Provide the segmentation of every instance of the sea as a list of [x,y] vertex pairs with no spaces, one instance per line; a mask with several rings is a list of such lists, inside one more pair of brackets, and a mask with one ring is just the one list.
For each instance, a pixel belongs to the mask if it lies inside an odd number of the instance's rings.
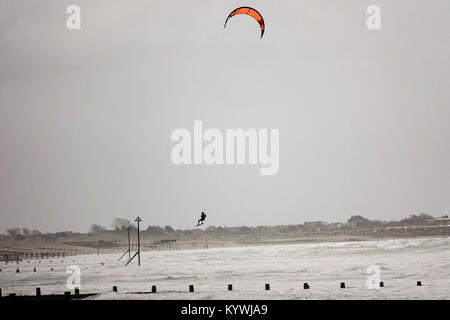
[[[13,293],[20,295],[34,295],[38,286],[43,294],[62,294],[66,291],[72,291],[75,286],[80,288],[80,293],[98,293],[86,299],[194,299],[334,299],[450,299],[450,238],[442,238],[424,238],[342,242],[302,243],[296,244],[247,246],[224,248],[141,252],[141,266],[135,258],[127,267],[125,259],[118,262],[121,254],[80,255],[74,257],[34,260],[0,264],[0,286],[3,296]],[[152,286],[156,286],[157,293],[151,293]],[[195,292],[188,292],[191,284]],[[303,289],[306,282],[310,289]],[[117,292],[113,292],[113,286],[117,286]],[[271,290],[265,290],[268,283]],[[341,283],[345,283],[345,288],[341,288]]]

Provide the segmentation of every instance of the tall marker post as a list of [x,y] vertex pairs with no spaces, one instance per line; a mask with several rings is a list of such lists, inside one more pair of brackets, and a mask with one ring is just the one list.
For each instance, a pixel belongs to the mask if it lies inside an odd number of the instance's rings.
[[140,230],[139,223],[143,220],[138,216],[135,220],[136,223],[137,221],[138,235],[138,264],[140,267]]
[[129,227],[127,228],[128,238],[128,249],[118,260],[120,261],[126,254],[127,252],[129,257],[129,262],[131,259],[131,249],[130,238],[130,234],[131,228]]
[[127,228],[128,238],[128,249],[129,261],[131,258],[131,251],[130,236],[130,229],[131,231],[130,227]]
[[143,221],[142,220],[139,216],[133,221],[137,222],[138,240],[138,246],[137,251],[129,260],[125,265],[126,266],[133,260],[136,255],[138,256],[138,264],[140,267],[140,227],[139,223]]

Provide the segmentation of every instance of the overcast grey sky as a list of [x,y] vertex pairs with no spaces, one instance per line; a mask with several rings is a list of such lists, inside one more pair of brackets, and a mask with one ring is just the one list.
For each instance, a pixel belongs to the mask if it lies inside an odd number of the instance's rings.
[[[422,211],[439,217],[450,207],[450,0],[372,0],[236,1],[214,0],[170,1],[0,0],[0,232],[15,226],[51,231],[66,230],[85,231],[94,223],[110,226],[114,217],[142,217],[144,225],[170,225],[176,228],[191,228],[204,207],[208,209],[208,224],[230,226],[302,223],[306,220],[343,221],[355,213],[374,219],[397,219]],[[280,170],[276,176],[259,176],[259,166],[174,166],[170,158],[172,131],[178,128],[193,130],[193,120],[202,120],[205,128],[278,128],[280,132]],[[265,36],[260,40],[258,24],[250,17],[236,16],[223,28],[225,18],[231,10],[242,5],[253,6],[262,13],[266,23]],[[382,31],[369,31],[366,27],[366,7],[371,4],[380,5],[382,12]],[[77,31],[66,30],[66,7],[71,4],[80,5],[82,12],[82,29]]]

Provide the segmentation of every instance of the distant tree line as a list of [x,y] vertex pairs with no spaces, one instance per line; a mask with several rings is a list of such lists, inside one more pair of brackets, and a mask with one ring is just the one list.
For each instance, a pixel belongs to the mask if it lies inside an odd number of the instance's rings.
[[[228,228],[219,226],[210,226],[204,231],[218,234],[241,233],[251,232],[255,230],[268,230],[283,232],[292,232],[307,229],[323,230],[338,229],[346,230],[353,229],[360,229],[375,228],[395,226],[405,226],[422,225],[426,224],[428,220],[434,219],[434,217],[424,213],[416,215],[411,215],[407,218],[397,221],[391,221],[371,220],[360,215],[353,215],[344,223],[329,223],[320,221],[312,222],[306,222],[303,224],[275,226],[267,226],[249,227],[245,226]],[[95,234],[105,232],[125,232],[129,229],[133,231],[137,230],[136,225],[128,219],[122,218],[114,218],[112,225],[112,231],[103,226],[98,224],[92,224],[89,229],[90,233]],[[73,232],[58,232],[50,235],[49,233],[43,235],[39,230],[33,229],[13,227],[6,230],[7,236],[18,239],[21,239],[32,236],[42,236],[51,238],[68,236]],[[194,232],[191,230],[176,230],[167,224],[165,227],[155,226],[149,226],[141,233],[153,236],[161,236],[169,234],[180,233],[180,234]]]
[[[398,226],[421,225],[425,224],[427,220],[433,219],[433,216],[423,213],[416,215],[411,215],[407,218],[397,221],[391,221],[371,220],[360,215],[353,215],[344,223],[330,223],[319,221],[311,223],[305,222],[305,224],[274,226],[268,226],[250,227],[244,226],[236,228],[229,228],[218,226],[209,226],[206,230],[207,232],[222,233],[234,232],[235,233],[243,233],[252,231],[256,228],[261,229],[265,228],[270,229],[276,228],[283,232],[290,232],[303,229],[313,225],[315,229],[322,229],[324,230],[336,228],[347,229],[353,229],[376,228],[390,226]],[[184,231],[182,230],[176,230],[169,225],[163,227],[157,226],[149,226],[145,229],[140,231],[145,234],[159,236]],[[129,227],[132,230],[136,230],[136,226],[129,220],[124,218],[115,218],[112,225],[113,230],[120,232],[126,231]],[[97,224],[93,224],[90,229],[90,232],[95,233],[103,232],[107,229]],[[185,230],[185,232],[189,232],[191,230]]]
[[28,228],[23,228],[13,227],[15,228],[10,228],[6,230],[7,235],[12,237],[16,237],[21,236],[26,237],[31,235],[34,236],[41,235],[41,232],[38,230],[34,229],[30,231]]
[[[136,225],[128,219],[122,218],[114,218],[112,225],[112,230],[119,232],[123,232],[128,230],[133,231],[137,230]],[[141,230],[142,232],[154,235],[161,235],[176,232],[171,226],[166,226],[162,227],[158,226],[148,226],[147,229]],[[90,228],[90,233],[98,233],[108,230],[102,226],[97,224],[93,224]]]

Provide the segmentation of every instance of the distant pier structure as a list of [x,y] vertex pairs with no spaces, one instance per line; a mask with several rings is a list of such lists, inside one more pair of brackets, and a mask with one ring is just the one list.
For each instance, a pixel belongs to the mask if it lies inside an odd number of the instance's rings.
[[169,239],[165,240],[161,240],[153,242],[150,246],[152,249],[153,250],[161,251],[168,250],[176,250],[177,248],[177,246],[176,239]]

